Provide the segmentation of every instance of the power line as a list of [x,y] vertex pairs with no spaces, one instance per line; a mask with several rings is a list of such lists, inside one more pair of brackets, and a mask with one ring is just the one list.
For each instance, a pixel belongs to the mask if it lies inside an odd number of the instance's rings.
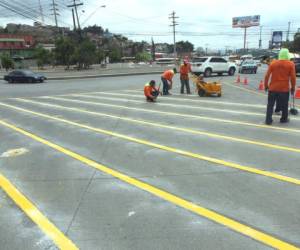
[[16,10],[10,6],[8,5],[5,4],[7,3],[0,2],[0,6],[13,12],[24,17],[24,18],[34,20],[32,21],[37,21],[36,19],[32,18],[32,17],[25,14]]
[[[1,5],[0,6],[7,10],[11,12],[16,16],[20,16],[24,18],[32,20],[36,22],[37,20],[41,15],[38,4],[30,5],[25,4],[20,1],[10,0],[9,2],[7,1],[0,1]],[[43,13],[44,18],[45,17],[52,22],[52,17]],[[0,17],[5,18],[12,17],[11,13],[10,15],[4,16],[6,15],[1,15]],[[44,7],[46,6],[44,5],[45,1],[41,1],[41,6]],[[63,23],[68,26],[70,26],[71,25],[63,21],[60,21]],[[47,4],[49,4],[49,0],[46,0]],[[68,9],[65,5],[64,9]]]

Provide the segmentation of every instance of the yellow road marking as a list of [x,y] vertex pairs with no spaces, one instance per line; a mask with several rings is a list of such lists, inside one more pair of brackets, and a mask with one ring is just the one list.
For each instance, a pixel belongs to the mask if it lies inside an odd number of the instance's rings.
[[[129,110],[141,111],[149,113],[160,114],[166,115],[183,117],[196,119],[213,121],[230,124],[241,125],[253,127],[266,129],[270,131],[271,130],[278,130],[288,132],[296,133],[300,133],[300,130],[282,127],[278,127],[252,123],[233,120],[222,119],[220,118],[216,118],[204,116],[185,114],[174,112],[170,112],[155,110],[140,108],[131,107],[120,105],[110,104],[98,102],[94,102],[77,100],[63,98],[46,96],[48,97],[43,97],[44,99],[48,99],[64,101],[68,102],[79,103],[97,106],[103,106],[115,108],[121,108]],[[151,105],[150,103],[149,106]]]
[[[53,224],[38,210],[38,208],[33,205],[20,191],[6,178],[0,173],[0,186],[6,193],[24,212],[33,222],[37,224],[42,231],[61,249],[69,250],[73,250],[78,249],[73,242],[69,239]],[[1,124],[9,128],[6,123],[0,121]]]
[[[205,107],[196,106],[184,105],[180,105],[167,103],[163,103],[157,102],[156,105],[161,106],[173,107],[178,108],[199,109],[197,110],[211,111],[216,112],[229,113],[241,115],[246,115],[261,116],[265,116],[265,114],[259,113],[249,112],[241,111],[237,111],[225,109],[220,109]],[[102,97],[90,95],[74,94],[71,96],[75,96],[88,98],[100,100],[110,100],[120,102],[129,102],[134,103],[145,104],[145,101],[141,101],[126,99],[114,98],[110,97],[106,97],[100,96]],[[48,97],[44,97],[42,98],[46,98]]]
[[[153,122],[146,120],[139,120],[131,118],[112,115],[104,113],[90,111],[83,109],[63,106],[55,104],[52,104],[24,99],[17,98],[16,101],[21,101],[27,103],[37,104],[37,105],[55,108],[71,111],[83,113],[96,116],[107,117],[140,124],[155,127],[170,129],[178,131],[185,132],[198,135],[202,135],[215,138],[233,141],[238,142],[260,146],[274,149],[300,153],[300,149],[296,148],[279,145],[266,143],[261,141],[252,140],[235,137],[227,136],[219,134],[206,132],[202,131],[185,128],[173,126],[155,122]],[[6,107],[15,108],[20,108],[12,105],[5,104]],[[0,103],[1,106],[5,103]]]
[[[294,184],[300,185],[300,180],[295,178],[290,177],[251,167],[235,163],[222,160],[216,158],[210,157],[204,155],[198,154],[183,150],[155,143],[145,140],[132,137],[118,133],[103,129],[94,127],[64,119],[49,115],[44,114],[21,108],[17,107],[13,107],[13,109],[49,119],[69,124],[78,127],[93,131],[97,133],[103,134],[129,141],[155,148],[169,152],[182,155],[188,157],[206,161],[219,165],[247,172],[254,174],[261,175],[267,177]],[[5,103],[0,103],[1,106],[5,106],[12,109],[11,105],[3,104]]]
[[224,226],[244,235],[277,249],[288,250],[300,250],[295,246],[272,236],[257,230],[249,226],[240,223],[232,219],[196,204],[151,185],[124,174],[120,172],[107,167],[72,151],[62,147],[57,144],[51,142],[31,133],[6,122],[0,120],[0,124],[4,126],[20,133],[32,139],[50,147],[87,165],[119,179],[122,181],[154,195],[155,196],[192,212]]

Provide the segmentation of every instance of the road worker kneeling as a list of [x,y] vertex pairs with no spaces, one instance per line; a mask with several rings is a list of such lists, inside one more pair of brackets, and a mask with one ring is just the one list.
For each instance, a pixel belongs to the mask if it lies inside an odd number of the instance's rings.
[[155,87],[156,83],[154,80],[151,80],[149,83],[145,84],[144,90],[144,94],[146,98],[147,101],[150,102],[155,102],[157,98],[157,97],[159,94],[159,89],[158,89]]

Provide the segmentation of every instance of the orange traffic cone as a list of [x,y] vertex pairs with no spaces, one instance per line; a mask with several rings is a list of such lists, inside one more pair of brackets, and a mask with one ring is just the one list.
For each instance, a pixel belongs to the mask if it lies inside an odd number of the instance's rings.
[[236,81],[236,83],[240,83],[241,82],[240,75],[238,75]]
[[248,80],[246,76],[243,83],[245,84],[243,85],[248,85]]
[[258,90],[263,91],[264,89],[264,84],[262,80],[261,80],[259,85]]
[[300,86],[298,86],[296,90],[295,94],[294,98],[295,96],[295,99],[300,99]]

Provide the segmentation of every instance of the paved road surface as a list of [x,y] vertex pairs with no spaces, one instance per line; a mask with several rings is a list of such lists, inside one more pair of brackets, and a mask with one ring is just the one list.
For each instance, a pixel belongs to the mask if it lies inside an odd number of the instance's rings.
[[42,84],[0,84],[0,242],[1,250],[22,249],[104,249],[293,249],[300,248],[300,167],[300,117],[291,117],[291,124],[279,124],[279,117],[275,117],[275,124],[270,127],[264,126],[266,96],[255,89],[263,76],[264,68],[256,75],[246,75],[251,83],[247,86],[234,84],[235,77],[223,77],[223,98],[201,98],[197,96],[178,95],[179,85],[178,76],[172,96],[160,97],[158,104],[145,103],[141,90],[146,81],[152,79],[160,80],[158,75],[67,81],[53,81]]

